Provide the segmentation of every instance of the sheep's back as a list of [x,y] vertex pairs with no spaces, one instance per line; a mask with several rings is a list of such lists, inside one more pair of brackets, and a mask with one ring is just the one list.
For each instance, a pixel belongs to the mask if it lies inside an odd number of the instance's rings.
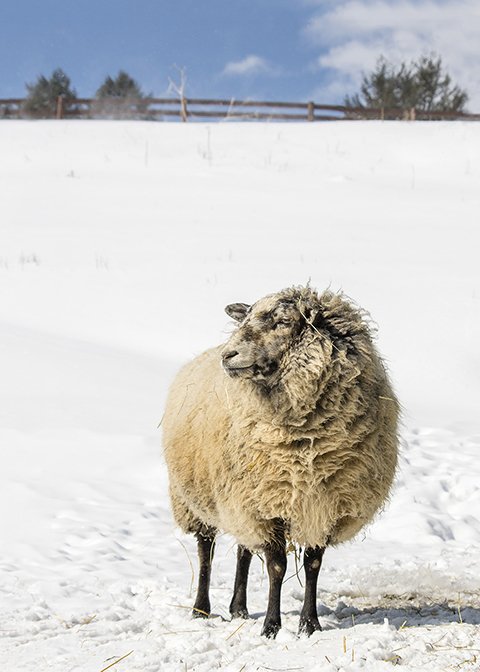
[[225,442],[229,424],[225,393],[223,387],[224,373],[221,367],[220,346],[207,351],[183,367],[172,383],[167,400],[164,417],[162,422],[164,454],[169,473],[170,489],[175,520],[183,530],[191,533],[193,521],[197,519],[206,524],[215,524],[215,514],[216,508],[213,485],[215,480],[215,475],[221,465],[221,446]]

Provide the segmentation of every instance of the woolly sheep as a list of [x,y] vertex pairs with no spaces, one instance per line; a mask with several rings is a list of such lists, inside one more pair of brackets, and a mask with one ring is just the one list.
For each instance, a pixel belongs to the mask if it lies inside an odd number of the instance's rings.
[[241,303],[228,305],[225,312],[239,324],[225,344],[204,352],[181,370],[170,389],[164,419],[164,443],[174,518],[182,530],[197,536],[200,570],[193,615],[208,616],[210,612],[209,590],[211,563],[217,530],[232,534],[238,543],[236,576],[230,610],[232,616],[248,617],[246,592],[251,553],[260,550],[265,554],[270,586],[267,612],[261,634],[274,638],[281,626],[280,609],[281,584],[285,574],[287,541],[304,546],[305,594],[298,630],[309,635],[320,628],[316,606],[317,579],[325,547],[349,540],[370,521],[386,501],[396,468],[398,404],[381,360],[375,349],[364,313],[339,294],[328,291],[319,294],[309,287],[293,287],[265,297],[251,306]]

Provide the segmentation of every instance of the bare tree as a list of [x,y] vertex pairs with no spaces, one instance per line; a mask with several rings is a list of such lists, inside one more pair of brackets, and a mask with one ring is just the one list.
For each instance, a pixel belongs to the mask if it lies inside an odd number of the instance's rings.
[[174,68],[178,71],[179,79],[177,82],[173,80],[169,77],[169,84],[168,91],[169,93],[173,92],[180,98],[181,104],[181,117],[183,122],[186,122],[188,118],[187,101],[185,96],[187,80],[186,71],[186,67],[180,67],[174,64]]

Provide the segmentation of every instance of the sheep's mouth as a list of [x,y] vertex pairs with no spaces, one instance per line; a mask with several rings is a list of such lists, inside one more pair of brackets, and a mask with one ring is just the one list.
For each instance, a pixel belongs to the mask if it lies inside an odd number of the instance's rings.
[[244,366],[229,366],[223,363],[223,368],[228,375],[232,377],[239,377],[248,373],[249,372],[253,372],[255,364]]
[[263,386],[267,384],[267,381],[271,381],[278,369],[278,365],[273,362],[269,362],[262,365],[255,363],[244,366],[229,366],[224,363],[223,367],[226,373],[232,378],[243,378],[251,380],[252,382]]

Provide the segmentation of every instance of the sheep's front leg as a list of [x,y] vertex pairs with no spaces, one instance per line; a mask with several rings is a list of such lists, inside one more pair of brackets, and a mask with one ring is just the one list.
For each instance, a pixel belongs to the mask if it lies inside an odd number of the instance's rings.
[[305,633],[309,636],[315,631],[321,630],[317,615],[316,598],[318,574],[320,569],[325,548],[317,547],[313,548],[307,547],[304,552],[304,566],[306,582],[303,608],[300,617],[298,634]]
[[285,536],[283,530],[272,543],[266,545],[264,549],[269,579],[269,594],[267,611],[261,634],[269,638],[275,638],[281,626],[280,607],[282,582],[286,571],[287,562]]
[[233,618],[237,617],[248,618],[247,601],[247,586],[249,569],[252,557],[252,553],[248,549],[243,546],[239,545],[237,551],[237,563],[235,580],[233,597],[230,606],[230,612]]
[[197,593],[195,602],[192,613],[193,617],[207,618],[210,613],[209,589],[210,583],[211,567],[215,544],[215,538],[214,534],[207,536],[197,533],[197,544],[199,563],[199,576]]

